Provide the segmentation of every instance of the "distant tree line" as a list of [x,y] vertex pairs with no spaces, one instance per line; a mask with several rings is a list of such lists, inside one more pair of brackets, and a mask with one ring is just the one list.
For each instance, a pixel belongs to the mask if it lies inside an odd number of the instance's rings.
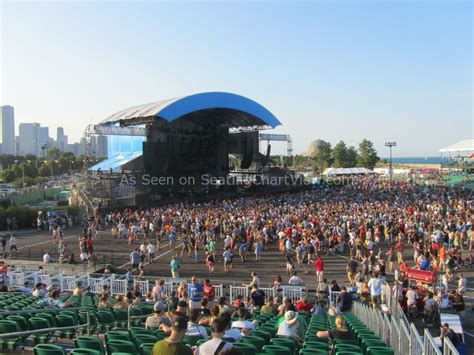
[[[359,144],[357,149],[353,146],[347,146],[345,142],[340,140],[333,148],[329,142],[320,141],[312,156],[304,155],[296,155],[291,159],[294,159],[294,164],[296,168],[300,168],[310,165],[314,171],[322,171],[329,167],[342,168],[361,167],[365,167],[372,170],[380,159],[378,156],[373,144],[370,140],[364,139]],[[288,165],[293,165],[293,160],[286,161]],[[273,156],[273,160],[279,161],[278,156]]]
[[43,182],[46,177],[54,176],[82,170],[86,166],[91,166],[99,160],[82,155],[76,158],[72,152],[62,152],[56,148],[50,148],[46,150],[44,158],[35,156],[30,154],[23,156],[17,156],[5,154],[0,154],[1,173],[0,178],[4,183],[11,183],[15,187],[21,187],[24,179],[25,186],[31,186]]

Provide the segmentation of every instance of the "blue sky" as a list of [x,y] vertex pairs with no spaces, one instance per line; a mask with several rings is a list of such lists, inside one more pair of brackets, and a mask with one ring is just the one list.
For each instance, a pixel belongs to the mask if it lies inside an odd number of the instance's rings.
[[[302,152],[312,140],[320,138],[335,144],[341,139],[354,146],[364,138],[372,139],[381,156],[387,156],[384,141],[398,141],[394,156],[418,156],[437,155],[438,148],[473,136],[473,42],[472,33],[473,7],[471,1],[401,1],[201,2],[93,2],[56,1],[52,2],[24,2],[2,1],[1,6],[1,103],[15,106],[17,123],[36,121],[50,126],[50,136],[60,124],[74,140],[79,139],[86,124],[96,122],[125,107],[203,91],[230,91],[249,97],[262,104],[275,114],[284,125],[274,131],[291,134],[296,152]],[[286,147],[274,145],[277,151]]]

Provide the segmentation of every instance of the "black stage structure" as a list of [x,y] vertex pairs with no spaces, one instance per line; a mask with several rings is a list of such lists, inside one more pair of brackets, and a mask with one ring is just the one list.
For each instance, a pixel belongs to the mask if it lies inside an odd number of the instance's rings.
[[122,205],[144,205],[161,201],[166,202],[182,197],[186,199],[248,193],[267,193],[271,191],[288,191],[303,184],[303,180],[296,178],[291,170],[277,164],[270,159],[271,148],[269,142],[265,154],[259,153],[259,131],[274,128],[282,123],[270,111],[254,101],[239,95],[221,92],[209,92],[127,108],[109,117],[98,124],[87,128],[86,137],[96,134],[103,134],[109,137],[109,155],[108,159],[88,169],[88,182],[85,194],[91,197],[94,204],[102,207]]

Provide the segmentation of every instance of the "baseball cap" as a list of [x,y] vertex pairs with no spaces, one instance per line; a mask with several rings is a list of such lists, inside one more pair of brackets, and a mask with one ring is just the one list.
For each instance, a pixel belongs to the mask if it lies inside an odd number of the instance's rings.
[[165,309],[166,307],[164,303],[160,301],[159,301],[155,303],[153,308],[155,312],[159,312]]
[[177,306],[180,307],[182,307],[186,308],[187,306],[187,305],[186,301],[182,300],[179,301]]
[[297,321],[298,316],[296,312],[292,311],[287,311],[284,316],[287,324],[291,325],[292,324]]

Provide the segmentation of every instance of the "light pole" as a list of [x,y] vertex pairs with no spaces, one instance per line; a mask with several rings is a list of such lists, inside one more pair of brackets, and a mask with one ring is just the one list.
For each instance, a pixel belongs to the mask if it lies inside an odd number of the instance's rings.
[[390,185],[392,182],[392,173],[393,175],[392,166],[392,148],[397,146],[397,143],[393,141],[394,142],[386,142],[385,145],[387,148],[388,146],[390,151],[389,164],[389,171]]

